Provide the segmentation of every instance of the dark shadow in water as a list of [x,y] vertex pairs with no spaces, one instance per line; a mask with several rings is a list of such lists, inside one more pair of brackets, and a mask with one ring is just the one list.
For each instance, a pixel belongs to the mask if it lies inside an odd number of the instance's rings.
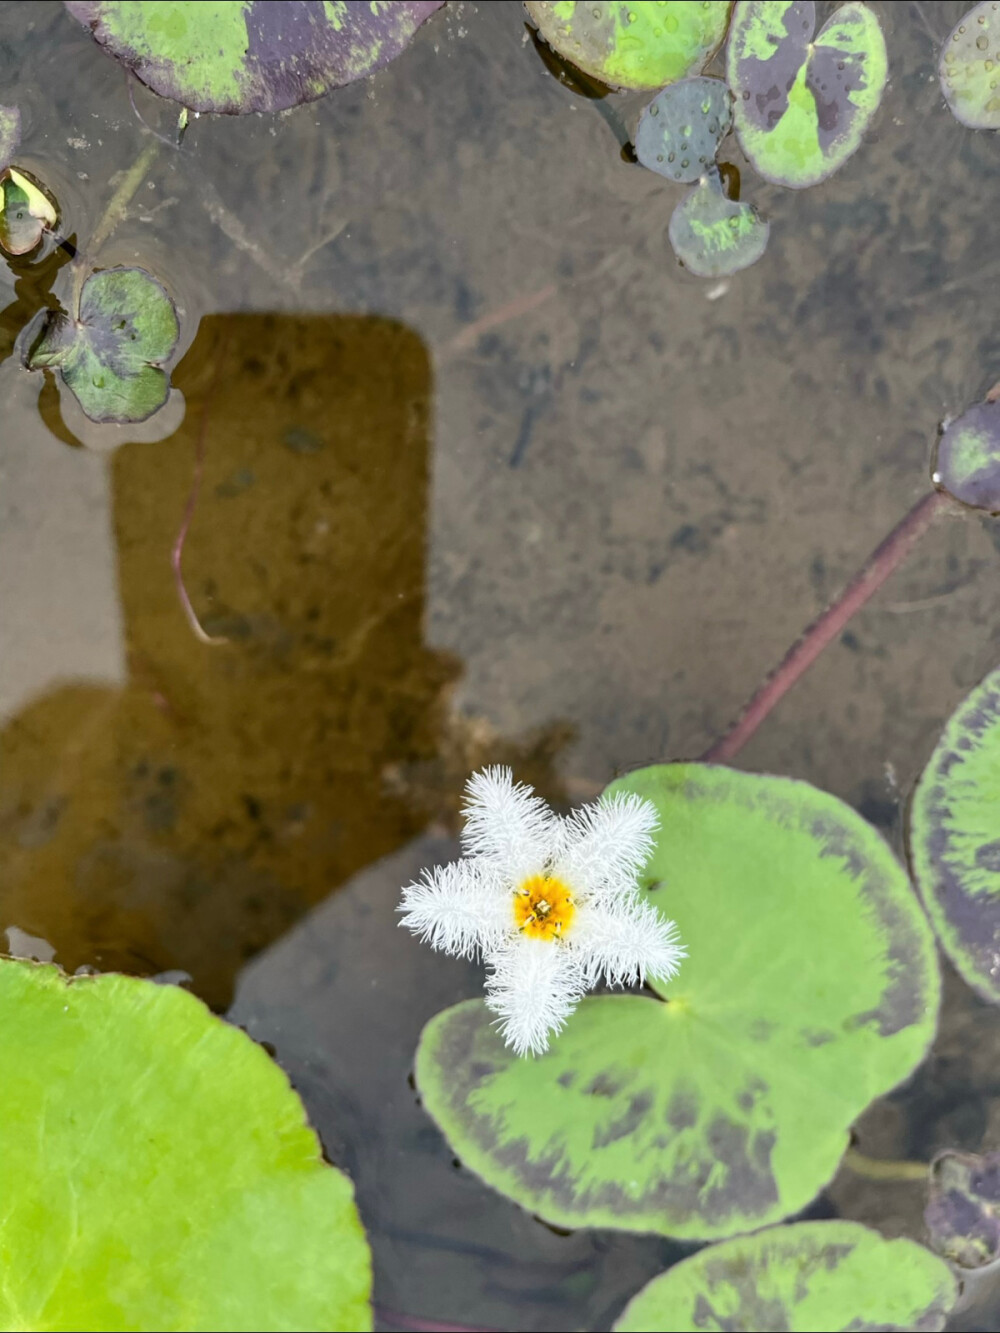
[[[355,871],[406,843],[422,826],[454,808],[464,766],[510,753],[493,735],[481,746],[458,734],[446,698],[459,665],[423,643],[431,369],[421,338],[397,322],[371,317],[240,314],[207,317],[174,378],[189,404],[183,428],[161,444],[126,446],[112,460],[115,522],[130,677],[124,690],[69,684],[31,703],[0,735],[0,922],[47,938],[64,966],[151,972],[182,968],[211,1005],[225,1007],[240,966]],[[183,558],[187,587],[206,629],[229,642],[207,647],[193,636],[181,612],[169,558],[192,485],[196,440],[207,403],[204,480]],[[528,741],[529,780],[544,780],[556,739]]]

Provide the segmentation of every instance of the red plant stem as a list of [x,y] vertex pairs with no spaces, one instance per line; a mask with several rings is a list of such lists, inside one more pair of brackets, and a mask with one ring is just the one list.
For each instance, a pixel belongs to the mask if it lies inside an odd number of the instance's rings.
[[702,757],[703,762],[727,763],[743,748],[779,702],[896,569],[902,565],[937,515],[950,501],[943,492],[933,491],[921,498],[875,550],[838,598],[811,624],[753,696],[735,723]]

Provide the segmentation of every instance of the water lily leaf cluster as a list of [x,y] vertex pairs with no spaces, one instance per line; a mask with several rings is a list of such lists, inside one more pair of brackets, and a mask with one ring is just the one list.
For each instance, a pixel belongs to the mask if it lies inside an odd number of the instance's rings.
[[995,670],[967,695],[949,719],[918,782],[912,801],[909,834],[910,857],[915,879],[940,943],[963,978],[985,999],[1000,1004],[1000,983],[996,962],[1000,945],[1000,726],[1000,670]]
[[905,873],[879,835],[843,803],[799,781],[740,773],[716,766],[678,764],[645,769],[613,784],[609,792],[632,792],[654,803],[661,821],[656,846],[643,872],[643,897],[677,924],[690,953],[675,982],[651,981],[656,995],[607,995],[585,999],[546,1055],[519,1059],[504,1046],[482,1001],[464,1002],[436,1016],[423,1031],[414,1072],[424,1103],[464,1165],[501,1192],[554,1225],[611,1227],[695,1239],[722,1238],[778,1221],[805,1206],[832,1176],[848,1143],[849,1126],[868,1103],[903,1079],[922,1059],[935,1029],[939,981],[933,937]]
[[942,49],[939,64],[939,76],[943,94],[955,118],[969,128],[1000,130],[1000,0],[983,0],[965,14],[949,35]]
[[936,1156],[930,1167],[929,1198],[924,1217],[932,1246],[944,1257],[962,1268],[973,1269],[989,1265],[1000,1257],[1000,1153],[974,1154],[946,1150]]
[[392,61],[404,50],[418,28],[444,0],[300,0],[293,4],[259,0],[147,0],[139,5],[126,0],[66,0],[67,11],[89,28],[95,40],[154,91],[194,111],[233,114],[283,110],[323,96],[332,89],[364,77]]
[[174,303],[159,282],[142,268],[118,267],[91,274],[83,286],[76,318],[57,310],[48,314],[40,334],[27,353],[26,364],[29,369],[58,369],[67,387],[74,393],[87,416],[98,422],[136,422],[146,419],[163,405],[169,394],[169,378],[161,366],[173,353],[180,332]]
[[370,1256],[347,1177],[323,1162],[321,1148],[285,1075],[247,1035],[211,1015],[200,1001],[178,988],[114,974],[68,978],[52,966],[0,959],[0,1060],[18,1076],[7,1080],[0,1104],[0,1144],[6,1169],[0,1323],[5,1328],[92,1329],[292,1328],[371,1329]]
[[684,1260],[647,1284],[630,1302],[614,1325],[615,1333],[684,1333],[691,1328],[716,1333],[737,1329],[747,1333],[771,1333],[776,1329],[863,1333],[867,1330],[904,1329],[926,1333],[943,1328],[957,1297],[957,1283],[948,1266],[922,1246],[907,1239],[887,1240],[865,1226],[845,1221],[803,1222],[714,1245]]

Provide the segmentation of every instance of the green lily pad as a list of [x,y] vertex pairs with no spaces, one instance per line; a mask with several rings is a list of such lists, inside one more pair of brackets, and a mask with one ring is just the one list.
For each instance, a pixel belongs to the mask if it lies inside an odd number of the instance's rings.
[[694,1329],[724,1333],[737,1329],[745,1333],[771,1333],[775,1330],[827,1330],[831,1333],[865,1333],[869,1330],[911,1330],[921,1333],[942,1330],[957,1296],[957,1284],[948,1266],[923,1247],[907,1239],[888,1240],[860,1224],[842,1221],[804,1222],[712,1246],[679,1263],[647,1284],[630,1302],[614,1326],[615,1333],[641,1333],[645,1330],[682,1333]]
[[29,369],[58,368],[87,416],[97,422],[136,422],[144,420],[161,407],[169,396],[170,380],[160,365],[170,357],[177,343],[179,329],[174,304],[158,281],[141,268],[113,268],[90,275],[82,289],[78,319],[73,320],[63,312],[51,312],[25,361]]
[[909,843],[912,868],[932,924],[946,953],[969,985],[990,1002],[1000,1003],[1000,750],[1000,670],[995,670],[961,702],[950,718],[917,785],[910,812]]
[[674,0],[670,3],[633,3],[628,0],[557,0],[553,3],[540,0],[526,0],[525,8],[546,42],[560,55],[586,73],[613,87],[654,90],[701,69],[724,39],[731,6],[727,0]]
[[946,1151],[937,1155],[931,1165],[929,1175],[929,1200],[924,1216],[932,1247],[947,1259],[963,1268],[975,1269],[994,1263],[1000,1256],[1000,1153],[976,1154]]
[[156,92],[195,111],[234,114],[281,110],[319,98],[334,88],[361,78],[392,61],[404,50],[418,28],[444,0],[297,0],[293,3],[266,0],[146,0],[65,0],[67,10],[90,30],[95,40]]
[[681,81],[666,88],[646,107],[641,115],[635,138],[636,156],[642,165],[674,181],[690,183],[696,180],[714,163],[719,144],[728,132],[732,121],[732,100],[726,84],[719,79],[696,77]]
[[0,959],[0,1064],[9,1072],[0,1101],[0,1144],[5,1170],[2,1240],[4,1279],[0,1291],[0,1327],[58,1330],[370,1329],[370,1256],[347,1177],[323,1163],[320,1144],[283,1072],[244,1033],[214,1017],[200,1001],[178,988],[118,975],[67,979],[56,967]]
[[1000,3],[996,0],[985,0],[972,8],[955,27],[943,47],[939,64],[939,73],[942,91],[953,114],[964,125],[978,129],[1000,129]]
[[20,133],[21,125],[19,108],[0,105],[0,168],[7,167],[20,141]]
[[935,1028],[940,982],[933,938],[905,874],[879,835],[842,802],[801,782],[692,763],[646,768],[612,784],[608,792],[634,792],[656,804],[661,819],[657,845],[643,873],[644,896],[676,921],[690,953],[676,981],[652,984],[669,1002],[638,994],[584,999],[544,1057],[518,1059],[503,1044],[482,1001],[467,1001],[437,1015],[424,1029],[417,1054],[416,1079],[424,1104],[463,1163],[487,1183],[555,1225],[608,1227],[701,1239],[722,1237],[772,1223],[804,1207],[832,1176],[847,1145],[849,1126],[868,1103],[903,1079],[923,1057]]
[[973,406],[946,427],[938,442],[933,477],[935,484],[963,503],[994,514],[1000,513],[1000,397]]
[[55,228],[58,222],[58,211],[55,201],[43,185],[28,172],[9,166],[0,171],[0,249],[12,257],[27,254],[39,244],[45,231]]
[[765,179],[793,188],[802,188],[824,180],[843,165],[857,149],[882,98],[888,70],[885,42],[877,16],[863,3],[847,3],[838,8],[814,40],[815,6],[811,0],[739,0],[735,7],[727,52],[727,78],[735,99],[734,121],[737,137],[749,161]]
[[713,166],[675,208],[668,227],[668,236],[676,256],[690,272],[700,277],[718,277],[735,273],[754,264],[765,251],[769,237],[770,223],[761,218],[753,206],[727,198],[718,169]]

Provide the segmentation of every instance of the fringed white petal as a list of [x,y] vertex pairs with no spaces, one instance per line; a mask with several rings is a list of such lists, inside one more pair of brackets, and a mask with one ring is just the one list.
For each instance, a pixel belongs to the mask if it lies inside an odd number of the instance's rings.
[[632,793],[619,793],[582,807],[562,822],[560,845],[553,864],[553,874],[572,886],[576,895],[609,901],[634,895],[638,875],[653,848],[653,834],[658,824],[657,812],[651,803]]
[[495,871],[478,861],[459,861],[424,871],[420,880],[404,888],[399,911],[404,914],[400,923],[434,948],[456,956],[471,957],[497,948],[505,935],[513,929],[513,913],[508,893]]
[[555,845],[559,822],[528,786],[514,783],[510,768],[490,767],[472,776],[466,785],[465,825],[461,838],[466,856],[486,859],[502,874],[508,884],[513,885],[526,877],[543,871]]
[[679,940],[676,924],[662,917],[654,907],[638,898],[608,906],[599,901],[582,904],[577,913],[570,939],[573,950],[577,953],[588,987],[602,980],[611,985],[631,985],[644,982],[649,975],[665,981],[675,974],[687,952]]
[[545,1052],[551,1036],[560,1030],[587,988],[579,959],[572,950],[555,941],[526,938],[522,935],[486,959],[493,970],[486,983],[487,1005],[498,1015],[500,1031],[504,1040],[519,1055]]

